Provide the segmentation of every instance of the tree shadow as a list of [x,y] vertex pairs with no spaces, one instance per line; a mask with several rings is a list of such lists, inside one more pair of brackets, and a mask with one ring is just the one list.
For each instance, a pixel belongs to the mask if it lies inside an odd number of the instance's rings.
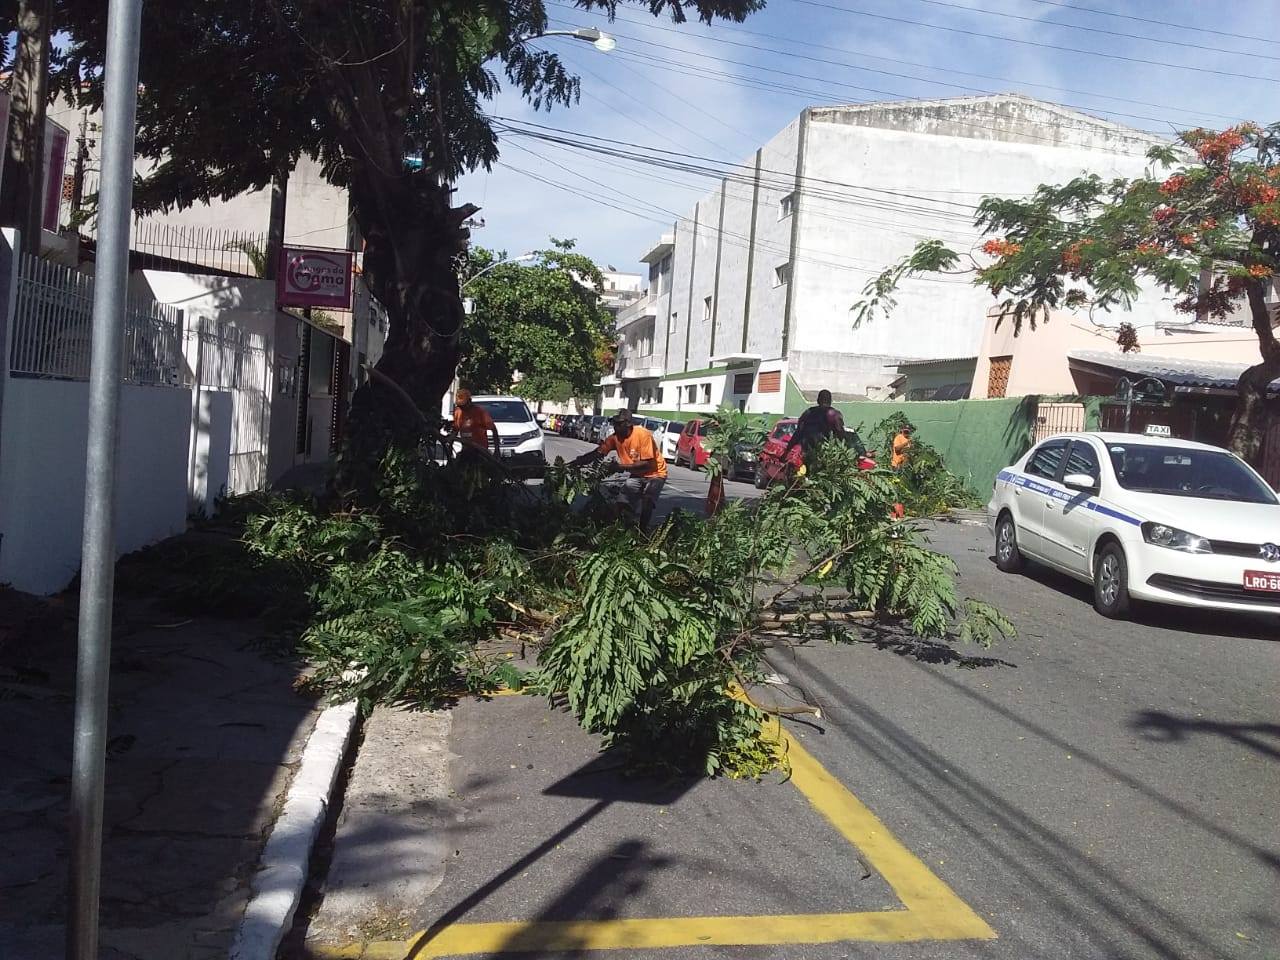
[[[522,873],[617,803],[635,803],[670,807],[700,781],[692,778],[662,780],[624,777],[617,758],[607,753],[597,757],[542,791],[544,796],[591,799],[595,802],[564,826],[442,913],[411,945],[404,960],[422,957],[435,938]],[[579,917],[585,907],[607,896],[636,895],[646,884],[646,875],[671,863],[670,859],[649,855],[647,843],[633,839],[617,843],[539,913],[539,918],[562,917],[568,911]],[[516,932],[500,951],[526,951],[537,948],[535,934],[526,928]],[[616,916],[616,907],[598,914],[600,920]],[[574,948],[557,945],[556,952]]]
[[[1142,733],[1148,741],[1170,743],[1185,741],[1190,734],[1211,734],[1231,740],[1271,759],[1280,760],[1280,724],[1270,723],[1233,723],[1178,716],[1160,711],[1147,710],[1138,713],[1131,722],[1131,726]],[[1262,738],[1270,738],[1278,741],[1275,746]]]

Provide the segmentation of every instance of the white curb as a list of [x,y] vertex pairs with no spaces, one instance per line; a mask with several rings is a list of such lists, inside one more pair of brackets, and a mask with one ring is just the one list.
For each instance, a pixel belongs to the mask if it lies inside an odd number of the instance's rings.
[[263,850],[258,869],[252,880],[252,894],[230,952],[230,960],[273,960],[286,933],[290,928],[306,882],[311,852],[324,822],[342,761],[356,723],[357,703],[353,701],[326,708],[320,715],[304,749],[300,766],[289,788],[283,808]]

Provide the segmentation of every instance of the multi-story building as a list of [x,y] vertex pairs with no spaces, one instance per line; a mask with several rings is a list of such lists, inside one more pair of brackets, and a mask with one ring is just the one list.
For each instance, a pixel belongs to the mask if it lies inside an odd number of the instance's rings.
[[[869,280],[924,238],[940,238],[958,250],[976,252],[980,234],[973,226],[976,205],[984,195],[1028,195],[1041,183],[1061,183],[1087,172],[1107,177],[1141,175],[1157,137],[1053,104],[1010,94],[965,98],[809,108],[745,162],[727,171],[717,186],[640,258],[650,267],[648,292],[618,314],[619,349],[615,374],[601,381],[604,409],[627,405],[643,411],[709,412],[724,403],[761,413],[782,413],[824,387],[843,397],[886,396],[899,362],[978,355],[992,298],[965,276],[927,276],[903,281],[892,316],[855,326],[854,306]],[[1125,319],[1140,324],[1173,317],[1169,304],[1149,296]]]

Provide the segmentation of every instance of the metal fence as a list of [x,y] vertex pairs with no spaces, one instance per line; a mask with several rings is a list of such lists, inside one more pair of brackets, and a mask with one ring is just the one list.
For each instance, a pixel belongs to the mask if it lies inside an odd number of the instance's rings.
[[1078,402],[1039,402],[1037,409],[1034,431],[1034,441],[1037,443],[1048,437],[1063,433],[1083,431],[1087,422],[1084,405]]
[[[94,282],[93,277],[25,253],[20,258],[9,359],[9,373],[18,376],[87,381],[89,375]],[[133,295],[128,300],[124,326],[124,382],[147,385],[184,385],[187,379],[181,348],[181,312],[176,307]]]
[[[178,269],[196,267],[222,274],[259,277],[265,272],[266,233],[256,233],[230,229],[174,224],[135,217],[130,228],[131,265],[137,269]],[[77,227],[78,233],[92,243],[97,241],[96,217],[91,217]]]

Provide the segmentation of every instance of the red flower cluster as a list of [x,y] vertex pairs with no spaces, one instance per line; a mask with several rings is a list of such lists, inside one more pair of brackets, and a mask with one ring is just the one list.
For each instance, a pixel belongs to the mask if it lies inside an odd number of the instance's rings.
[[1062,265],[1074,274],[1080,274],[1087,271],[1083,269],[1083,250],[1094,242],[1092,239],[1084,239],[1072,243],[1062,252],[1061,259]]
[[1004,239],[993,239],[985,242],[982,249],[987,254],[992,256],[1005,257],[1015,255],[1022,249],[1021,245]]
[[1154,220],[1158,223],[1166,223],[1174,217],[1177,213],[1177,208],[1170,206],[1160,206],[1152,214]]
[[1194,245],[1196,241],[1195,235],[1190,233],[1183,233],[1178,235],[1177,239],[1179,244],[1184,247],[1190,247]]
[[1280,198],[1280,189],[1268,183],[1262,178],[1251,175],[1239,189],[1239,195],[1242,202],[1251,206],[1271,203]]
[[1137,244],[1136,250],[1139,254],[1150,255],[1161,255],[1166,252],[1164,246],[1158,243],[1147,241]]
[[1159,192],[1167,196],[1175,195],[1185,187],[1189,181],[1187,177],[1181,174],[1175,174],[1162,183],[1159,188]]
[[1206,162],[1224,162],[1245,143],[1245,134],[1256,134],[1259,129],[1256,124],[1245,123],[1223,131],[1217,134],[1201,129],[1189,132],[1185,137],[1186,142],[1192,147],[1200,158]]
[[1253,264],[1247,268],[1250,276],[1261,279],[1271,275],[1272,271],[1270,268],[1262,264]]

